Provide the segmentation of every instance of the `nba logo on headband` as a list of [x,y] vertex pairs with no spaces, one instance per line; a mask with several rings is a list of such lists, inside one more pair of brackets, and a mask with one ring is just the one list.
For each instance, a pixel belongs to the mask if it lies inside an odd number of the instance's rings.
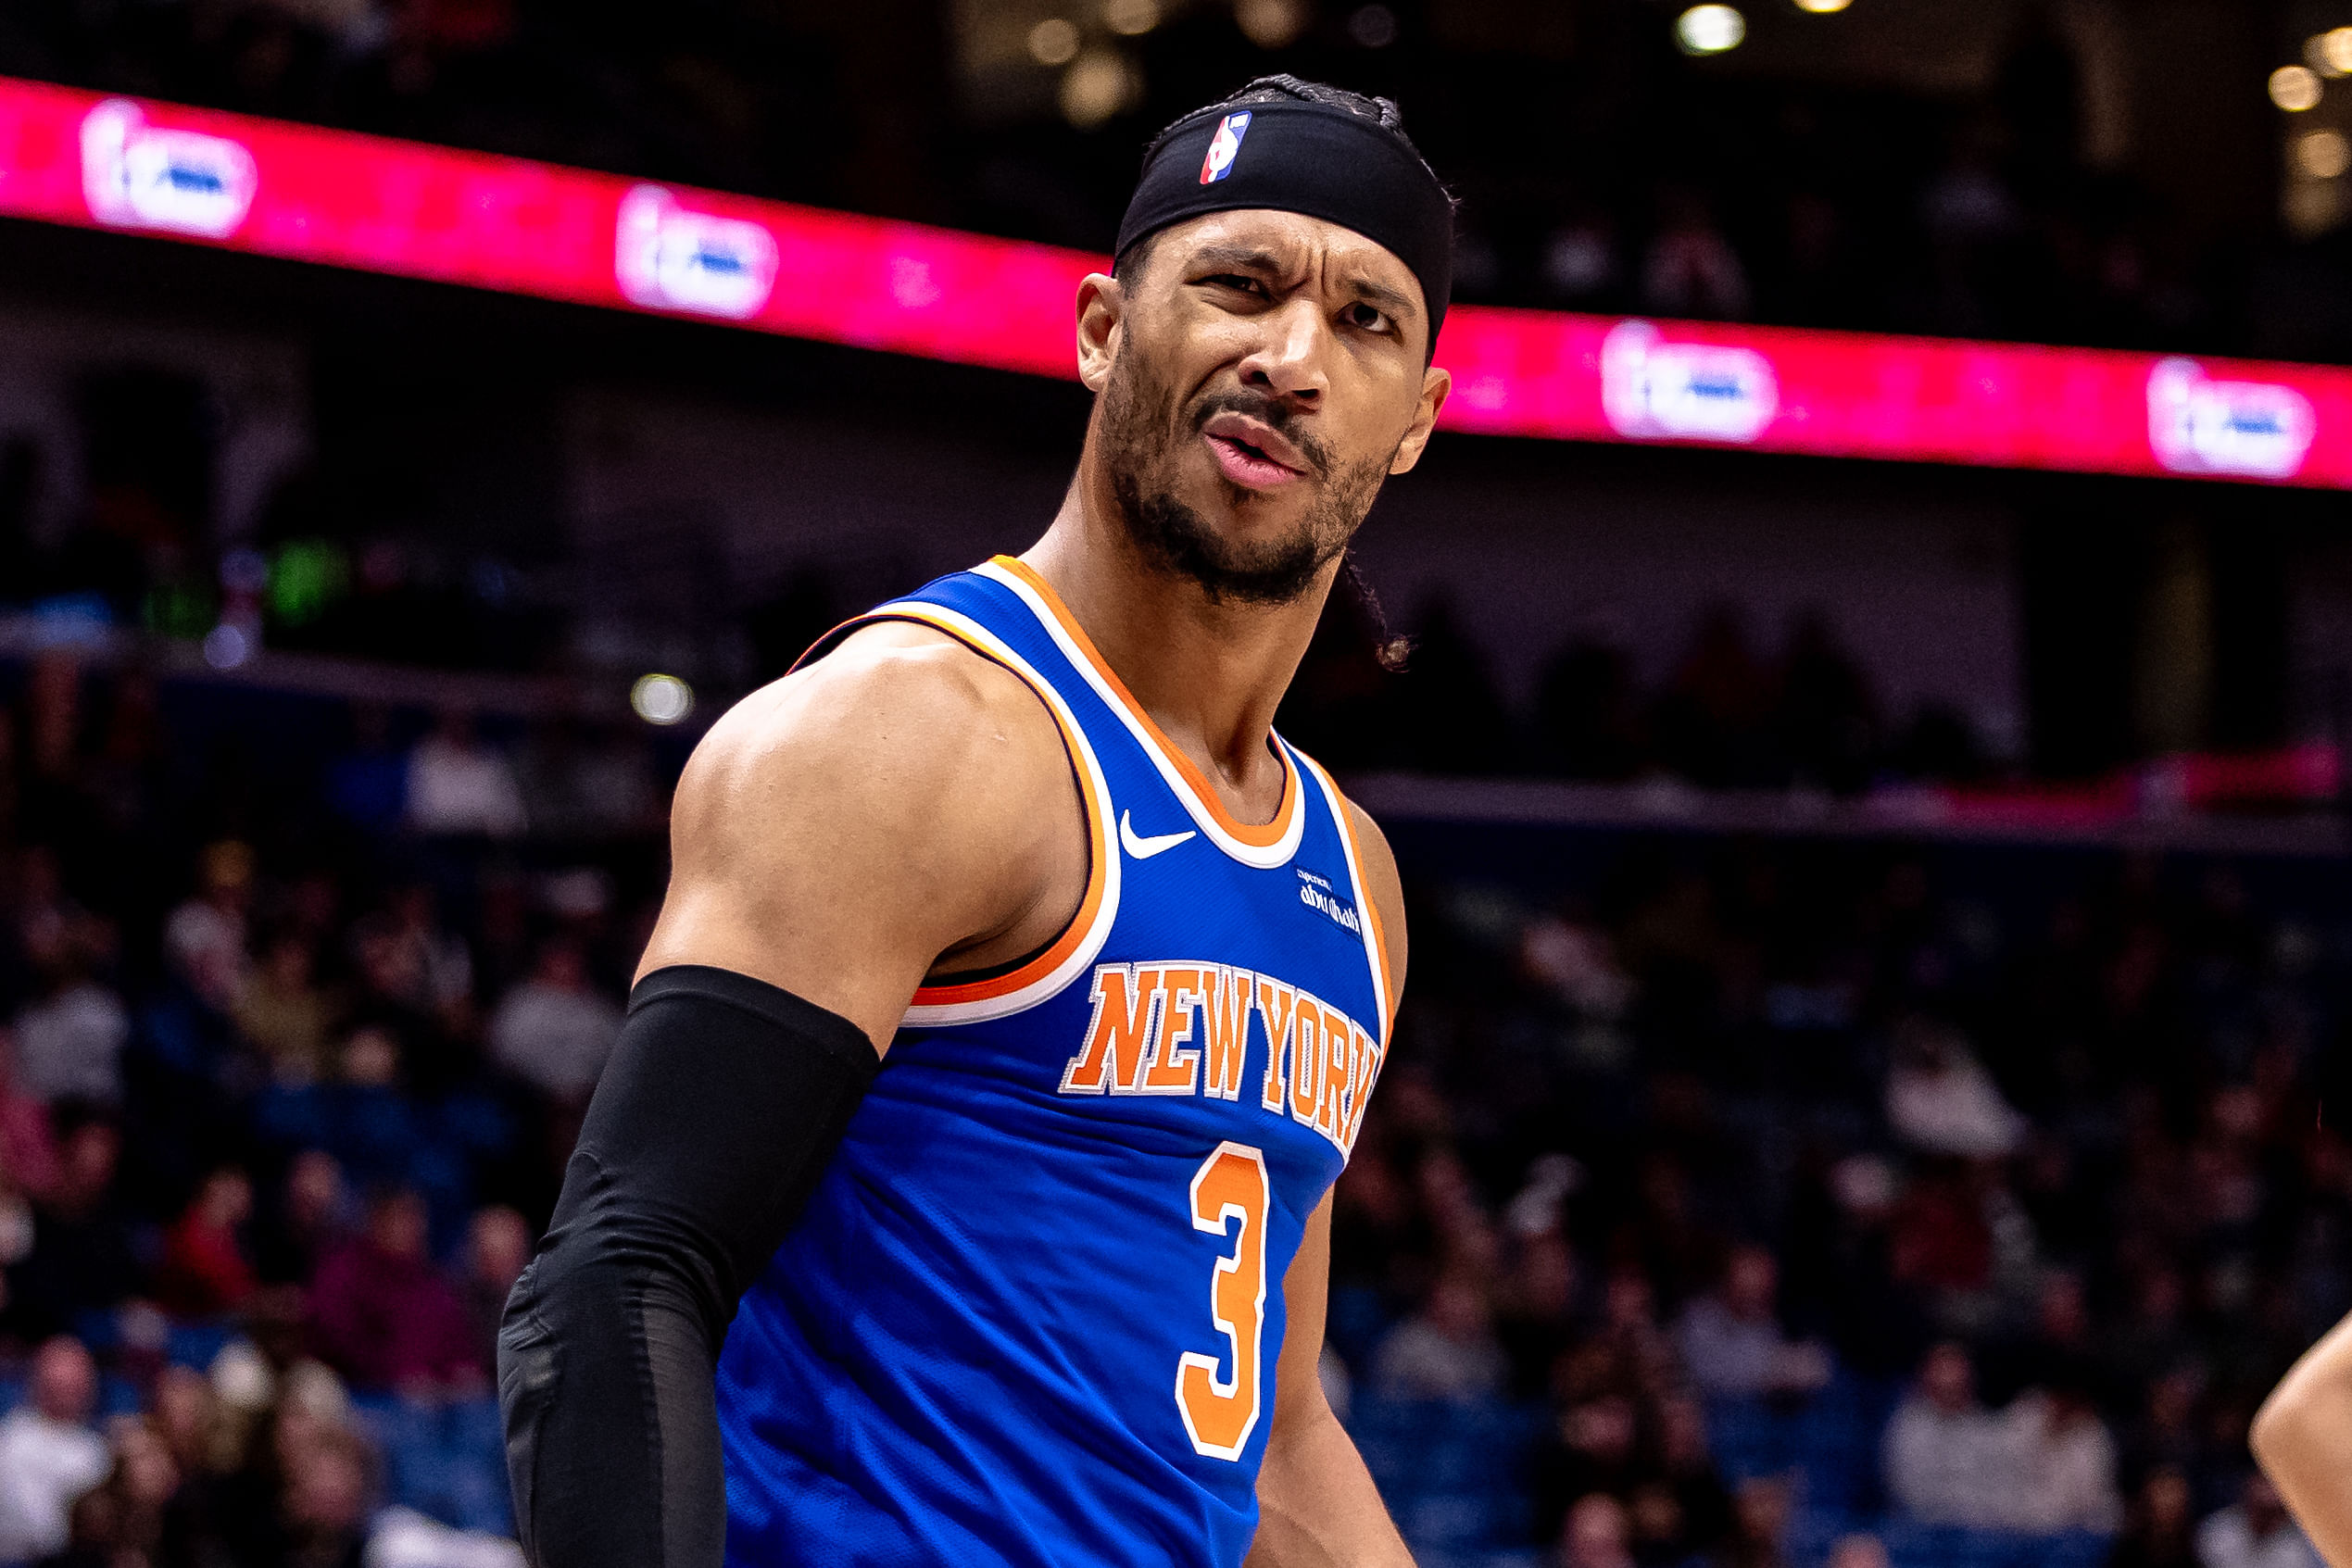
[[1220,122],[1213,137],[1201,168],[1199,183],[1205,185],[1221,181],[1228,175],[1251,120],[1251,112],[1245,110],[1227,114]]

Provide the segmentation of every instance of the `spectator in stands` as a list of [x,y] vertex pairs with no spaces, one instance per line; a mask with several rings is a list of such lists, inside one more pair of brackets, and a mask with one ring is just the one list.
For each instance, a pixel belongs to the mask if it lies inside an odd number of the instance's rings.
[[1558,1559],[1561,1568],[1635,1568],[1635,1560],[1629,1549],[1629,1524],[1626,1508],[1617,1499],[1604,1493],[1592,1493],[1578,1499],[1567,1512],[1560,1537]]
[[1877,708],[1866,676],[1840,643],[1824,608],[1811,605],[1794,618],[1783,659],[1775,720],[1782,749],[1799,784],[1845,793],[1863,787],[1880,746]]
[[393,890],[383,909],[359,925],[358,941],[362,948],[380,944],[383,951],[378,986],[384,997],[447,1022],[453,1012],[470,1006],[474,994],[473,962],[467,943],[442,922],[436,894],[431,884],[413,880]]
[[2238,1501],[2208,1517],[2197,1529],[2195,1540],[2197,1568],[2324,1568],[2317,1552],[2286,1511],[2270,1481],[2258,1472],[2247,1474]]
[[1382,1394],[1394,1398],[1466,1400],[1495,1397],[1503,1387],[1507,1372],[1506,1359],[1493,1334],[1491,1308],[1482,1281],[1459,1272],[1448,1272],[1434,1284],[1421,1310],[1392,1330],[1380,1346],[1375,1363],[1375,1382]]
[[475,836],[498,840],[521,836],[527,823],[519,785],[504,759],[479,740],[472,714],[455,708],[444,710],[435,728],[410,753],[406,782],[406,809],[409,824],[421,833],[439,836]]
[[131,1032],[130,1016],[120,997],[91,975],[77,955],[62,954],[48,968],[43,995],[18,1013],[14,1026],[14,1085],[44,1104],[75,1099],[107,1105],[119,1104],[122,1097],[121,1056]]
[[1510,1218],[1515,1242],[1510,1266],[1502,1283],[1498,1311],[1498,1336],[1511,1365],[1511,1387],[1516,1396],[1534,1396],[1543,1392],[1554,1362],[1577,1337],[1578,1273],[1573,1252],[1558,1228],[1556,1198],[1548,1215],[1525,1215],[1516,1199]]
[[514,1209],[501,1205],[479,1209],[470,1222],[461,1291],[472,1325],[479,1364],[485,1368],[495,1367],[497,1334],[506,1300],[532,1255],[532,1237],[526,1222]]
[[249,845],[236,841],[220,841],[208,847],[199,858],[197,889],[169,916],[163,934],[164,954],[173,972],[201,1002],[217,1012],[229,1013],[243,993],[248,968],[246,919],[252,893],[254,856]]
[[1598,1375],[1592,1388],[1655,1390],[1667,1386],[1679,1374],[1677,1355],[1669,1336],[1661,1329],[1656,1317],[1656,1292],[1649,1277],[1638,1267],[1621,1266],[1611,1273],[1603,1293],[1602,1321],[1590,1348],[1596,1352]]
[[1741,260],[1717,226],[1703,196],[1688,188],[1668,188],[1660,194],[1660,222],[1647,251],[1642,269],[1642,297],[1647,309],[1677,316],[1736,320],[1748,314],[1752,292]]
[[1626,1504],[1631,1552],[1638,1568],[1679,1568],[1700,1555],[1672,1490],[1660,1482],[1651,1481],[1635,1489]]
[[19,1563],[58,1552],[69,1543],[69,1512],[76,1498],[107,1477],[110,1462],[107,1442],[89,1424],[98,1392],[96,1366],[80,1341],[61,1335],[44,1343],[33,1361],[26,1402],[0,1421],[0,1562]]
[[373,703],[353,705],[349,717],[352,734],[351,746],[329,764],[324,782],[327,805],[339,816],[357,828],[388,834],[405,821],[409,760],[392,742],[389,712]]
[[2062,1383],[2021,1394],[1999,1417],[2008,1466],[2016,1478],[2006,1524],[2034,1535],[2082,1532],[2111,1534],[2120,1526],[2123,1510],[2118,1489],[2115,1443],[2086,1392],[2077,1386]]
[[1715,1290],[1690,1302],[1677,1325],[1676,1338],[1685,1367],[1701,1391],[1715,1397],[1747,1397],[1810,1393],[1829,1383],[1832,1371],[1828,1349],[1816,1342],[1791,1342],[1778,1321],[1779,1264],[1771,1251],[1760,1245],[1743,1244],[1732,1249]]
[[629,731],[609,728],[585,732],[568,721],[555,721],[535,728],[518,767],[524,805],[535,838],[576,844],[599,842],[625,833],[664,826],[666,797],[655,783],[642,743]]
[[191,1367],[173,1363],[157,1374],[150,1403],[150,1419],[174,1461],[184,1483],[192,1486],[216,1469],[223,1434],[220,1429],[220,1405],[208,1375]]
[[1914,1016],[1898,1029],[1886,1093],[1887,1122],[1901,1139],[1928,1153],[1975,1159],[1999,1158],[2015,1151],[2028,1127],[2023,1118],[2010,1107],[1956,1029],[1938,1020]]
[[1550,232],[1542,251],[1542,278],[1550,301],[1569,308],[1594,309],[1618,285],[1622,272],[1615,220],[1604,209],[1586,203]]
[[425,1396],[483,1387],[485,1371],[474,1346],[464,1305],[427,1255],[425,1204],[412,1188],[388,1188],[372,1196],[364,1234],[326,1261],[310,1290],[314,1334],[321,1353],[358,1386]]
[[238,1309],[259,1286],[241,1234],[253,1214],[252,1183],[243,1170],[225,1166],[211,1173],[168,1235],[157,1286],[157,1301],[169,1311],[188,1318],[205,1318]]
[[1828,1561],[1828,1568],[1890,1568],[1890,1558],[1884,1542],[1877,1535],[1857,1533],[1841,1537],[1832,1547]]
[[425,1105],[404,1088],[402,1043],[391,1028],[370,1022],[354,1030],[338,1049],[333,1081],[317,1086],[274,1086],[258,1097],[254,1107],[254,1123],[265,1138],[281,1146],[322,1148],[360,1184],[409,1181],[441,1167],[435,1161],[447,1151],[433,1135]]
[[234,1015],[240,1033],[265,1059],[273,1080],[286,1084],[316,1083],[325,1071],[329,1042],[338,1013],[333,997],[315,981],[316,948],[308,932],[291,927],[272,936],[239,999]]
[[[2054,1382],[2085,1386],[2096,1379],[2100,1349],[2094,1335],[2088,1298],[2081,1272],[2072,1269],[2056,1268],[2044,1271],[2035,1293],[2032,1321],[2027,1331],[2006,1346],[2001,1364],[2012,1386],[2051,1386]],[[2036,1239],[2041,1240],[2041,1224],[2036,1223]]]
[[1889,1237],[1889,1262],[1894,1281],[1927,1294],[1935,1311],[1946,1322],[1984,1311],[1994,1264],[1994,1238],[1977,1171],[1957,1160],[1946,1158],[1920,1162],[1897,1205]]
[[2167,1379],[2185,1379],[2192,1386],[2197,1379],[2191,1369],[2198,1360],[2199,1348],[2187,1321],[2187,1287],[2179,1270],[2160,1257],[2148,1261],[2138,1272],[2130,1317],[2111,1325],[2106,1337],[2107,1367],[2118,1385],[2147,1387],[2152,1396]]
[[2202,1568],[2195,1548],[2195,1524],[2190,1485],[2180,1470],[2167,1466],[2152,1471],[2144,1479],[2127,1514],[2125,1526],[2109,1555],[2107,1568]]
[[340,1164],[325,1149],[304,1148],[290,1161],[276,1201],[267,1217],[257,1250],[258,1276],[270,1284],[303,1284],[311,1279],[326,1258],[342,1245],[348,1233],[348,1198]]
[[58,1110],[59,1170],[54,1188],[34,1209],[31,1250],[8,1272],[7,1321],[27,1337],[42,1337],[72,1330],[81,1313],[114,1308],[134,1295],[144,1282],[128,1219],[114,1201],[121,1137],[117,1124],[99,1108],[71,1104]]
[[186,1512],[174,1507],[182,1482],[180,1467],[157,1429],[143,1417],[119,1417],[109,1425],[111,1468],[101,1483],[77,1499],[70,1511],[69,1549],[47,1560],[43,1568],[163,1568],[187,1562],[203,1563],[207,1550],[218,1550],[217,1543],[199,1539]]
[[1620,1393],[1605,1393],[1574,1403],[1562,1411],[1551,1439],[1535,1454],[1530,1472],[1539,1524],[1547,1533],[1556,1527],[1577,1499],[1600,1492],[1622,1502],[1636,1497],[1645,1483],[1656,1478],[1640,1450],[1639,1411],[1633,1399]]
[[501,1067],[560,1103],[585,1104],[610,1054],[622,1024],[622,1010],[591,985],[585,956],[571,938],[557,936],[544,943],[530,977],[509,993],[493,1014],[489,1030],[492,1056]]
[[1711,1550],[1728,1537],[1732,1521],[1732,1499],[1710,1451],[1704,1408],[1697,1399],[1679,1394],[1659,1401],[1656,1411],[1658,1457],[1663,1484],[1674,1500],[1680,1522],[1681,1538],[1692,1550]]
[[370,1455],[361,1439],[342,1426],[327,1425],[286,1455],[271,1550],[259,1568],[359,1568],[365,1560],[371,1485]]
[[1773,694],[1770,673],[1754,653],[1741,611],[1729,602],[1717,602],[1704,610],[1692,643],[1656,702],[1652,723],[1661,761],[1691,781],[1713,786],[1759,785],[1772,781],[1767,728]]
[[2009,1504],[2007,1484],[2010,1480],[1993,1423],[1977,1403],[1973,1368],[1966,1349],[1947,1341],[1931,1349],[1913,1390],[1897,1410],[1883,1437],[1883,1460],[1888,1493],[1901,1512],[1921,1523],[1995,1527],[2005,1519]]
[[1790,1517],[1791,1499],[1788,1483],[1777,1477],[1753,1477],[1739,1486],[1734,1509],[1734,1529],[1729,1542],[1715,1557],[1719,1568],[1783,1568]]
[[2203,1395],[2203,1379],[2194,1365],[2178,1365],[2153,1378],[2145,1387],[2137,1422],[2131,1431],[2128,1450],[2131,1471],[2144,1475],[2160,1468],[2177,1468],[2185,1474],[2195,1474],[2199,1468],[2203,1446],[2199,1409]]

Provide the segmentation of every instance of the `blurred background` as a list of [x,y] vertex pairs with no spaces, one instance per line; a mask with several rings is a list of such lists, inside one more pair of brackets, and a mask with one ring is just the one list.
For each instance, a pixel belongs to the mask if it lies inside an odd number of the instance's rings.
[[[2338,490],[1450,434],[1378,504],[1358,552],[1382,608],[1338,596],[1280,721],[1384,822],[1406,872],[1415,958],[1392,1061],[1340,1194],[1327,1385],[1428,1568],[2317,1568],[2245,1455],[2249,1413],[2293,1355],[2352,1304],[2352,519]],[[0,1564],[511,1566],[488,1336],[547,1210],[664,882],[667,794],[702,726],[849,613],[1038,534],[1067,483],[1088,403],[1066,381],[0,218]],[[2352,0],[7,0],[0,74],[1102,252],[1149,136],[1174,115],[1276,69],[1400,97],[1410,132],[1464,198],[1459,299],[1549,310],[2303,361],[2352,361]],[[1401,675],[1373,658],[1382,622],[1416,645]]]

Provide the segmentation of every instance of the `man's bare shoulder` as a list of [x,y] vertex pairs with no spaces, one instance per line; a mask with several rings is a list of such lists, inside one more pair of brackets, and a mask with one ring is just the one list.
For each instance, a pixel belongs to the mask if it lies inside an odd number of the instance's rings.
[[1365,895],[1372,900],[1379,917],[1380,933],[1390,978],[1392,1009],[1401,1000],[1405,976],[1409,947],[1402,877],[1391,847],[1376,821],[1359,806],[1342,797],[1358,853]]
[[1084,820],[1055,719],[1020,678],[943,634],[919,626],[887,623],[857,631],[823,659],[748,696],[714,724],[682,773],[672,809],[672,886],[641,969],[698,962],[750,973],[831,1007],[885,1040],[917,984],[941,956],[1016,945],[1054,930],[1082,895],[1088,865]]
[[701,742],[681,779],[675,815],[683,824],[711,809],[755,827],[761,812],[736,813],[780,790],[798,794],[813,784],[849,786],[857,810],[890,816],[934,805],[940,792],[952,794],[960,810],[986,812],[993,805],[1031,799],[1030,791],[1066,773],[1063,746],[1049,711],[1018,676],[942,633],[909,623],[885,622],[858,630],[821,660],[750,694],[722,717]]

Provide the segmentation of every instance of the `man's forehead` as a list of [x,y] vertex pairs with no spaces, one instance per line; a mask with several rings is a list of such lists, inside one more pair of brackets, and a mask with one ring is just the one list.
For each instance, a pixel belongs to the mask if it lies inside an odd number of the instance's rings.
[[1360,232],[1331,221],[1286,209],[1251,208],[1208,214],[1175,224],[1165,231],[1162,244],[1178,255],[1194,255],[1209,249],[1236,248],[1262,254],[1267,266],[1299,270],[1319,260],[1327,262],[1341,282],[1354,276],[1401,293],[1420,307],[1422,291],[1417,278],[1395,253]]

